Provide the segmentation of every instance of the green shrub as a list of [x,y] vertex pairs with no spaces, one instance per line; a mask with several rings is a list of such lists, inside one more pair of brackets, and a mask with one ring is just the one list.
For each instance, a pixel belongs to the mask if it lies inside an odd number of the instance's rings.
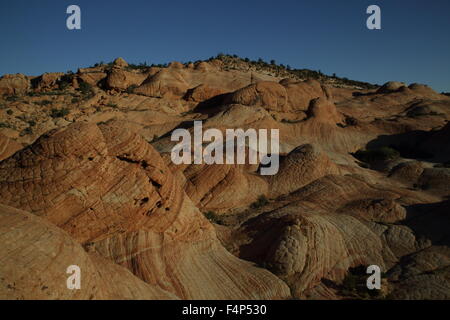
[[29,135],[33,133],[33,131],[31,127],[28,127],[26,128],[20,132],[20,136]]
[[60,81],[58,85],[60,91],[61,90],[66,90],[70,85],[70,83],[66,81],[62,80],[64,81]]
[[70,113],[70,111],[66,108],[62,108],[64,109],[52,109],[50,115],[53,118],[59,118],[64,117]]
[[16,95],[11,95],[6,97],[6,101],[10,102],[14,102],[19,100],[19,97]]
[[369,163],[377,161],[393,160],[398,158],[400,157],[400,153],[396,150],[392,148],[388,147],[382,147],[378,148],[365,150],[359,150],[354,154],[353,154],[358,160]]
[[145,70],[149,68],[149,67],[145,61],[144,63],[134,64],[130,63],[126,68],[128,70]]
[[136,85],[130,85],[126,90],[126,91],[128,94],[132,94],[134,91],[138,86]]
[[43,100],[41,101],[35,102],[37,105],[44,106],[52,104],[52,101],[48,100]]
[[207,211],[204,215],[209,221],[214,223],[217,224],[221,224],[220,218],[218,216],[214,211]]
[[268,199],[264,195],[260,195],[258,198],[258,200],[251,204],[251,208],[253,209],[257,209],[262,207],[269,203]]
[[12,125],[8,123],[2,122],[0,122],[0,128],[12,128]]
[[79,86],[79,89],[82,94],[86,97],[90,97],[94,95],[93,86],[86,82],[81,82]]

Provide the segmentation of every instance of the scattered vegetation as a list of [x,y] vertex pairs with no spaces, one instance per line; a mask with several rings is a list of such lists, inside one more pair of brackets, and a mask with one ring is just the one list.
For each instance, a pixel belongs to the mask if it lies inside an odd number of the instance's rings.
[[70,113],[69,109],[65,108],[59,109],[53,108],[50,113],[50,117],[55,118],[61,118],[66,116]]
[[0,122],[0,128],[12,128],[14,127],[10,124],[5,122]]
[[257,209],[262,207],[269,203],[269,202],[265,195],[260,195],[257,200],[249,206],[253,209]]
[[52,104],[52,101],[48,100],[41,100],[43,101],[38,101],[34,103],[38,105],[41,106],[46,106]]
[[108,107],[116,109],[118,108],[118,105],[113,103],[108,103],[107,106]]
[[128,64],[127,68],[125,69],[132,70],[145,70],[149,69],[149,67],[145,61],[144,63],[134,64]]
[[70,85],[71,84],[67,81],[61,80],[58,85],[59,90],[62,90],[63,91],[67,89]]
[[9,115],[13,115],[13,111],[10,109],[9,109],[5,112]]
[[363,150],[359,150],[355,153],[352,155],[356,158],[361,161],[368,163],[379,161],[393,160],[398,158],[400,157],[400,153],[396,150],[390,147],[382,147],[378,148]]
[[[228,54],[221,53],[211,57],[205,61],[211,61],[216,59],[224,62],[225,70],[236,69],[233,65],[237,65],[240,63],[244,63],[258,71],[266,71],[279,76],[283,76],[295,78],[299,80],[308,79],[314,79],[326,82],[328,81],[338,85],[344,85],[358,87],[362,89],[375,89],[379,87],[378,85],[360,81],[351,80],[345,77],[338,77],[335,72],[331,75],[324,74],[321,70],[299,69],[293,68],[289,65],[279,64],[272,58],[269,63],[260,58],[256,60],[252,60],[247,57],[242,58],[235,54]],[[127,70],[147,70],[151,67],[167,68],[168,64],[167,63],[161,64],[153,64],[148,65],[146,62],[135,64],[129,63]],[[109,69],[113,68],[113,62],[106,63],[100,62],[93,65],[94,68],[102,65]],[[184,63],[185,67],[191,63],[197,64],[203,61],[201,59],[193,62],[189,61]]]
[[209,221],[219,225],[222,224],[218,215],[213,211],[207,211],[204,215]]
[[9,102],[14,102],[19,100],[20,98],[16,95],[9,95],[11,96],[7,96],[5,100]]
[[301,69],[293,69],[290,65],[278,64],[272,59],[269,63],[260,58],[258,60],[254,61],[247,58],[241,58],[236,55],[233,55],[220,53],[215,57],[211,57],[207,60],[210,61],[216,59],[220,60],[226,64],[236,62],[234,63],[244,62],[254,67],[258,70],[266,70],[274,73],[277,75],[289,75],[299,79],[314,79],[322,81],[333,81],[334,83],[351,86],[355,86],[364,89],[373,89],[378,88],[378,86],[370,83],[352,80],[344,77],[338,77],[334,72],[331,76],[323,73],[319,70]]
[[[366,283],[368,275],[365,273],[366,269],[363,265],[358,267],[352,268],[349,269],[347,274],[339,288],[339,294],[348,297],[355,299],[380,299],[382,298],[380,290],[369,290]],[[382,275],[383,278],[386,275]]]
[[86,100],[94,96],[95,93],[94,92],[92,85],[86,82],[81,82],[79,86],[79,89],[82,94],[83,95],[85,100]]
[[130,85],[126,90],[126,91],[128,94],[132,94],[134,91],[138,86],[136,85]]
[[33,131],[31,127],[28,127],[26,128],[20,132],[20,136],[29,135],[33,134]]
[[64,95],[67,93],[60,91],[55,91],[39,92],[35,92],[31,91],[26,94],[30,97],[51,96],[57,96]]

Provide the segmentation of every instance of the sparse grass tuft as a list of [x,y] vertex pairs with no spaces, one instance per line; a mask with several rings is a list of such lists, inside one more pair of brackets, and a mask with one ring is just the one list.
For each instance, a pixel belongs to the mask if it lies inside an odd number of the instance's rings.
[[252,203],[250,207],[253,209],[257,209],[262,207],[269,203],[269,202],[265,195],[261,195],[257,198],[259,199],[253,203]]

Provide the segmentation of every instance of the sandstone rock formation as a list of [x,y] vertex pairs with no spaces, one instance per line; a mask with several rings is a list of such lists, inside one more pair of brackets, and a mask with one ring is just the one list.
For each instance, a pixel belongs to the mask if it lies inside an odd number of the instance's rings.
[[[54,131],[42,137],[34,144],[1,163],[0,174],[0,186],[2,202],[31,212],[63,229],[74,239],[96,253],[129,269],[142,280],[182,298],[285,298],[290,294],[285,284],[265,270],[259,269],[230,255],[218,242],[211,226],[186,196],[155,150],[137,135],[127,130],[119,123],[100,126],[76,123],[68,128]],[[228,271],[240,268],[238,286],[236,277],[230,278]],[[214,276],[204,278],[206,272]],[[255,280],[262,278],[266,279],[260,283]]]
[[21,74],[17,74],[13,75],[11,74],[7,74],[0,78],[0,94],[7,95],[18,94],[22,94],[28,91],[30,87],[30,81],[25,75]]
[[152,97],[179,98],[185,94],[189,87],[188,83],[184,80],[182,75],[175,70],[163,69],[156,74],[148,77],[134,92],[137,93]]
[[239,90],[230,95],[225,103],[232,104],[240,104],[248,106],[262,106],[275,111],[288,111],[287,98],[287,94],[284,87],[274,82],[259,82]]
[[378,92],[376,93],[389,93],[394,92],[398,90],[403,87],[406,87],[405,83],[401,82],[391,81],[386,83],[376,91]]
[[125,90],[131,86],[139,86],[146,79],[147,75],[127,71],[120,69],[113,69],[108,75],[106,79],[106,83],[109,88],[114,89]]
[[116,58],[113,62],[113,65],[120,68],[123,68],[128,66],[128,63],[121,57]]
[[[133,65],[120,58],[111,63],[99,63],[72,73],[47,73],[40,76],[6,75],[0,79],[0,249],[0,298],[11,299],[292,299],[449,299],[450,191],[450,98],[424,85],[389,82],[381,87],[332,77],[308,70],[289,70],[280,66],[223,55],[208,60],[185,64],[174,62],[169,65]],[[261,176],[261,163],[248,164],[249,143],[244,148],[247,162],[243,164],[174,164],[171,159],[173,129],[185,128],[192,134],[194,121],[202,121],[203,130],[214,128],[224,134],[227,129],[279,130],[279,171],[274,176]],[[382,290],[373,293],[365,289],[366,268],[375,263],[383,271]],[[85,291],[71,291],[66,289],[67,265],[80,265]],[[377,154],[377,162],[370,161],[372,154]]]
[[[148,285],[127,270],[95,254],[89,254],[68,234],[57,227],[41,218],[23,211],[6,206],[0,204],[0,237],[2,244],[0,256],[4,262],[0,268],[1,272],[0,283],[0,298],[9,300],[22,299],[123,299],[176,299],[176,296],[158,288]],[[68,290],[67,285],[67,268],[75,264],[80,268],[82,277],[82,290]]]
[[269,178],[270,183],[269,186],[271,197],[275,197],[293,192],[310,183],[311,182],[329,174],[336,174],[340,171],[335,165],[327,156],[315,150],[313,145],[307,144],[298,147],[291,151],[285,158],[281,159],[279,173]]
[[17,151],[21,149],[23,147],[22,146],[13,140],[1,134],[0,135],[0,161],[7,158],[12,155]]

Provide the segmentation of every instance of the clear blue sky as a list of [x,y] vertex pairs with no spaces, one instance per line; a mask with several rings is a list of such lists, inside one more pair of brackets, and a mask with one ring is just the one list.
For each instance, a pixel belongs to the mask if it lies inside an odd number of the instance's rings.
[[[267,61],[274,59],[279,63],[288,64],[293,67],[320,70],[325,73],[380,84],[390,80],[425,83],[440,91],[450,91],[450,0],[444,0],[316,0],[312,1],[258,0],[183,0],[175,1],[129,0],[125,1],[81,0],[16,0],[0,2],[0,11],[1,48],[0,53],[0,74],[17,73],[36,75],[46,72],[74,70],[101,61],[110,61],[120,55],[130,62],[156,63],[205,59],[220,52],[236,54],[253,59],[262,58]],[[382,12],[382,31],[371,31],[366,28],[366,7],[371,4],[380,5]],[[71,4],[80,5],[82,14],[82,31],[69,31],[66,27],[66,7]]]

